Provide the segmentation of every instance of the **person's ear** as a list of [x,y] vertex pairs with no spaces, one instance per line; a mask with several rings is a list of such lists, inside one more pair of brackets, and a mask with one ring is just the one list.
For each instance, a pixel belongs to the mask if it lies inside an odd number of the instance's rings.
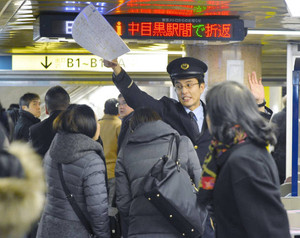
[[45,111],[48,116],[49,114],[49,112],[46,105],[45,106]]
[[22,105],[24,106],[21,106],[22,110],[28,111],[28,107],[26,105]]
[[205,88],[205,83],[201,83],[199,86],[201,90],[201,94],[204,90]]

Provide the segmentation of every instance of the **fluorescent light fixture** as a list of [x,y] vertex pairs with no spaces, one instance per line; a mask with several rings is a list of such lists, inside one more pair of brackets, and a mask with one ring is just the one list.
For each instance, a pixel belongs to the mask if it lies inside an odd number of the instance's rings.
[[20,8],[23,10],[29,10],[33,8],[33,6],[31,5],[24,5]]
[[34,12],[31,10],[25,10],[21,9],[18,11],[18,15],[23,14],[31,14]]
[[26,0],[28,1],[25,1],[24,5],[32,5],[32,1],[30,0]]
[[300,17],[300,1],[298,0],[285,0],[289,12],[292,17]]
[[17,19],[16,20],[16,21],[21,22],[34,21],[37,19],[35,18],[19,18]]
[[[17,18],[16,16],[17,19],[22,18],[34,18],[34,16],[31,14],[21,14],[23,15],[16,14]],[[35,19],[36,19],[37,18],[35,18]]]
[[296,31],[280,30],[248,30],[247,34],[250,35],[250,34],[257,35],[279,35],[296,36],[300,36],[300,31]]
[[8,29],[15,31],[20,30],[33,30],[33,26],[27,25],[21,26],[23,25],[15,25],[11,26],[8,26]]

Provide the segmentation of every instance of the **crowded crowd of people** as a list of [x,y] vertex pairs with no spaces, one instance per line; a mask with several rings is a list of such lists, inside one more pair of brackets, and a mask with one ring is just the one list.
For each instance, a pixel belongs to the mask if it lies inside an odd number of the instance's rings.
[[[89,105],[72,104],[68,92],[61,86],[50,87],[45,96],[45,112],[50,116],[41,122],[41,97],[34,93],[26,93],[20,97],[19,104],[6,110],[1,105],[0,144],[0,238],[56,238],[93,237],[166,238],[189,237],[170,221],[175,215],[164,213],[164,206],[172,206],[172,202],[165,200],[161,209],[145,196],[144,185],[150,171],[157,162],[165,162],[159,181],[167,186],[171,179],[165,174],[171,174],[172,168],[166,161],[175,160],[177,164],[177,171],[184,170],[195,189],[196,203],[185,210],[195,210],[197,206],[201,206],[203,227],[196,237],[200,238],[286,238],[290,237],[287,214],[280,199],[280,182],[284,179],[282,173],[277,169],[279,159],[274,160],[267,147],[277,143],[276,127],[271,121],[272,111],[266,107],[263,84],[254,71],[249,76],[249,88],[236,82],[227,81],[211,86],[206,93],[204,102],[200,99],[206,86],[204,79],[209,67],[199,59],[188,57],[183,57],[171,61],[167,67],[178,101],[165,96],[158,100],[140,89],[116,60],[104,62],[105,66],[113,69],[112,80],[120,92],[119,98],[111,98],[104,102],[104,116],[100,119]],[[190,227],[188,213],[178,215],[185,221],[178,225],[185,227]],[[172,143],[172,156],[166,157]],[[180,192],[172,201],[180,200]],[[173,143],[173,137],[178,138],[178,143]]]

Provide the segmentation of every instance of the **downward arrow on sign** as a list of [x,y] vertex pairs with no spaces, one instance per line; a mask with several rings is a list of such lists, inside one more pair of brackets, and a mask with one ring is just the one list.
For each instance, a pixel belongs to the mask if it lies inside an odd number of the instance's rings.
[[41,62],[41,63],[44,67],[46,69],[51,66],[52,62],[48,64],[48,58],[49,57],[45,56],[45,64]]

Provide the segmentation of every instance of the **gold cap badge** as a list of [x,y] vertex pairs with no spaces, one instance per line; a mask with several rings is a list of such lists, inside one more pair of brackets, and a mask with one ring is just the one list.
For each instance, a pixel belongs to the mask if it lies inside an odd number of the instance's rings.
[[185,63],[184,63],[182,64],[181,65],[181,69],[186,70],[189,68],[189,64]]

